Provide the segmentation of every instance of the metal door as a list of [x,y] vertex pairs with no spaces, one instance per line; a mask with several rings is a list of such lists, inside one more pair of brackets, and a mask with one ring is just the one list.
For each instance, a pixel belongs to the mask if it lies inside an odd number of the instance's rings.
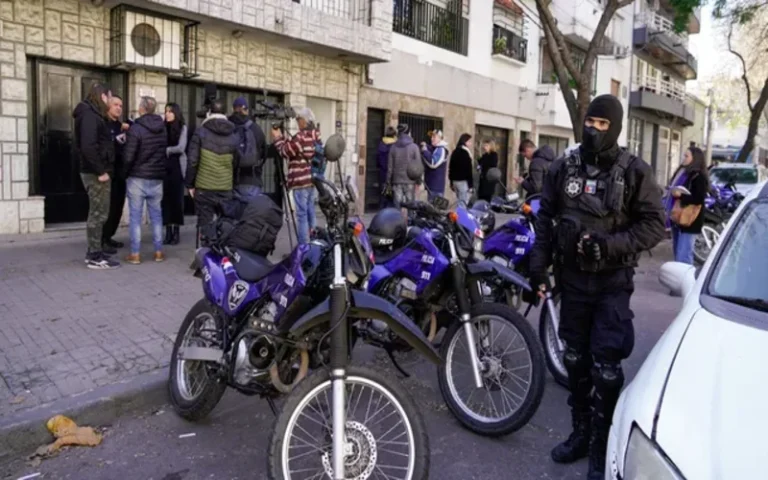
[[85,221],[88,213],[88,198],[81,181],[79,159],[72,154],[74,127],[73,111],[77,104],[85,98],[93,82],[105,82],[110,84],[114,93],[121,94],[124,86],[124,77],[122,73],[99,70],[88,70],[55,64],[39,63],[37,69],[36,128],[35,133],[37,140],[35,147],[39,163],[33,171],[30,193],[43,195],[45,199],[45,224],[77,222]]
[[412,139],[418,144],[421,142],[430,142],[430,135],[433,130],[438,129],[442,130],[443,126],[443,122],[441,118],[432,117],[402,112],[398,113],[398,123],[410,125]]
[[[499,167],[502,173],[502,181],[506,183],[508,168],[508,146],[509,130],[489,126],[477,125],[475,133],[474,145],[475,161],[479,160],[483,153],[482,148],[482,143],[487,140],[493,140],[496,145],[496,149],[498,157]],[[479,186],[479,175],[475,175],[475,186]],[[496,194],[500,193],[501,187],[498,187]]]
[[379,181],[379,171],[377,163],[377,155],[378,147],[385,130],[385,112],[382,110],[369,108],[367,112],[366,139],[366,162],[365,185],[365,211],[377,211],[379,206],[380,198],[383,187]]

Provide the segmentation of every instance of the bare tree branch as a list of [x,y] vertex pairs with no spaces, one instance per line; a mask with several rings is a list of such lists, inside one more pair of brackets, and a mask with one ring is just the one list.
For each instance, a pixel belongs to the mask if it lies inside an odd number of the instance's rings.
[[746,90],[746,94],[747,104],[750,111],[753,111],[753,106],[751,100],[751,88],[747,74],[747,65],[744,57],[732,47],[733,24],[731,23],[729,27],[727,38],[728,51],[732,54],[738,58],[741,63],[742,67],[742,75],[741,77],[745,85]]
[[578,85],[582,82],[582,72],[576,66],[571,55],[567,42],[560,31],[554,18],[547,5],[552,2],[545,0],[536,0],[536,4],[540,19],[543,19],[542,26],[544,31],[548,30],[552,37],[552,41],[548,40],[548,49],[553,55],[557,54],[570,75]]

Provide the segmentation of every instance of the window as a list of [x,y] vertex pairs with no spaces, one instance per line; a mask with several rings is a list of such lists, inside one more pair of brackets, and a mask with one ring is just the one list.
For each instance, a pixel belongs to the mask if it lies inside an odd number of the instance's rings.
[[642,152],[643,132],[645,128],[645,121],[637,118],[630,118],[630,121],[628,133],[628,144],[627,146],[630,153],[637,156],[641,156]]
[[[541,65],[541,74],[540,83],[547,84],[556,84],[558,83],[554,66],[550,58],[547,48],[546,42],[542,40]],[[569,44],[571,55],[575,64],[578,69],[582,69],[586,55],[586,51],[581,49],[573,44]],[[595,60],[593,71],[593,83],[592,88],[594,93],[596,91],[597,73],[597,61]],[[575,87],[571,81],[571,87]]]
[[556,156],[560,156],[565,150],[568,146],[568,138],[544,135],[539,135],[539,143],[538,148],[546,145],[550,146],[555,152]]
[[611,83],[611,95],[612,95],[618,98],[620,97],[621,83],[618,81],[612,78]]
[[754,184],[758,183],[757,168],[739,168],[713,167],[709,173],[710,177],[713,184],[725,184],[729,183],[740,184]]
[[[768,201],[762,200],[748,205],[731,234],[715,267],[707,289],[709,295],[756,310],[768,311],[768,289],[764,288],[768,280],[768,256],[764,255],[768,248]],[[753,171],[749,169],[742,169],[746,172]]]

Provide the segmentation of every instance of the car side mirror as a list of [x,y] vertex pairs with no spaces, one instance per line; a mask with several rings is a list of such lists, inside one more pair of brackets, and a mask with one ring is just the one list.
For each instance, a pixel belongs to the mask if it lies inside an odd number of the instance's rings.
[[696,282],[696,269],[691,265],[679,262],[667,262],[662,265],[660,271],[659,280],[661,284],[668,288],[673,296],[685,296],[690,290]]

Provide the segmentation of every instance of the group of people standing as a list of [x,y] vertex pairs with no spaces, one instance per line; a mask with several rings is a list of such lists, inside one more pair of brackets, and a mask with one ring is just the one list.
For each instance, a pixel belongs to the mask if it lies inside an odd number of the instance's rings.
[[298,132],[289,139],[279,124],[271,128],[272,149],[270,154],[264,132],[249,114],[248,102],[243,96],[234,100],[232,114],[227,118],[224,103],[217,99],[209,102],[205,118],[190,137],[180,106],[174,103],[167,104],[163,115],[158,114],[156,99],[146,96],[141,98],[136,121],[123,120],[123,102],[107,85],[96,83],[72,114],[75,120],[74,153],[79,160],[82,181],[89,198],[86,264],[91,269],[114,269],[121,264],[110,257],[125,245],[113,238],[119,225],[126,196],[129,207],[130,251],[124,261],[133,264],[141,263],[141,225],[145,203],[151,225],[155,262],[165,261],[163,245],[174,245],[180,242],[180,226],[184,224],[184,193],[186,189],[194,200],[198,227],[210,224],[215,217],[217,206],[235,197],[249,201],[262,193],[262,167],[268,155],[287,160],[286,187],[292,192],[295,205],[299,243],[307,243],[316,224],[312,175],[323,175],[325,166],[322,141],[311,110],[306,107],[297,113]]
[[[140,263],[141,220],[146,203],[153,230],[154,260],[158,262],[165,261],[162,244],[175,244],[179,242],[179,225],[183,225],[183,176],[185,161],[186,127],[179,106],[171,103],[166,107],[164,116],[156,115],[157,103],[153,97],[142,97],[138,108],[139,116],[135,121],[123,120],[123,102],[107,85],[96,83],[91,88],[88,95],[74,110],[75,130],[73,150],[80,163],[81,178],[89,199],[89,212],[87,222],[87,239],[88,245],[85,262],[91,269],[108,269],[117,267],[121,264],[110,257],[124,244],[113,239],[118,227],[127,196],[129,208],[130,253],[124,259],[130,263]],[[163,239],[163,225],[167,232]]]

